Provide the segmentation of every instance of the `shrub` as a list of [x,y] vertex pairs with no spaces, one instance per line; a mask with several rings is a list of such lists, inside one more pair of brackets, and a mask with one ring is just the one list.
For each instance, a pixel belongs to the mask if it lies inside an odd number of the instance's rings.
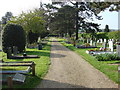
[[120,31],[112,31],[114,32],[109,32],[108,35],[109,39],[120,40]]
[[109,54],[107,53],[105,54],[96,55],[96,59],[99,61],[105,61],[116,60],[120,59],[120,56],[119,58],[117,54]]
[[25,34],[23,29],[22,26],[15,24],[7,24],[4,29],[2,41],[3,51],[6,52],[7,51],[7,47],[11,47],[12,49],[13,46],[17,46],[18,47],[18,51],[22,52],[25,48],[26,40]]

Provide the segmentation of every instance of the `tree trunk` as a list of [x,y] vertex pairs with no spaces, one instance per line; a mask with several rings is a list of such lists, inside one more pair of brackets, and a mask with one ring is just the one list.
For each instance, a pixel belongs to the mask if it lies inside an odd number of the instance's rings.
[[76,2],[76,40],[78,40],[78,27],[79,29],[78,24],[78,2]]

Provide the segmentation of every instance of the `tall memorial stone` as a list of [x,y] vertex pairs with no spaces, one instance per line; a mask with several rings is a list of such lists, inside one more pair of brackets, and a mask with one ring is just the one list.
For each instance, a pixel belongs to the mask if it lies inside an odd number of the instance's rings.
[[116,52],[120,58],[120,45],[117,45],[116,48]]
[[93,44],[95,47],[97,46],[95,41]]
[[103,47],[104,48],[106,48],[107,45],[106,44],[107,40],[105,39],[104,38]]
[[90,40],[90,46],[94,45],[93,44],[93,40]]
[[100,39],[100,43],[103,43],[103,41],[104,40]]
[[110,40],[108,43],[109,43],[109,47],[112,52],[113,52],[113,41]]
[[7,59],[9,59],[13,56],[12,55],[11,47],[8,47],[7,50]]

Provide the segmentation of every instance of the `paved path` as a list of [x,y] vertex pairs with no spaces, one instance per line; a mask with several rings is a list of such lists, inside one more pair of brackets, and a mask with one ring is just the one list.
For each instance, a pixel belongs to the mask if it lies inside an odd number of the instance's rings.
[[51,63],[48,74],[46,75],[44,79],[41,83],[41,84],[36,87],[38,88],[118,88],[118,85],[116,84],[112,81],[107,78],[104,74],[100,72],[83,59],[80,56],[66,48],[58,42],[54,40],[54,42],[52,42],[51,53]]

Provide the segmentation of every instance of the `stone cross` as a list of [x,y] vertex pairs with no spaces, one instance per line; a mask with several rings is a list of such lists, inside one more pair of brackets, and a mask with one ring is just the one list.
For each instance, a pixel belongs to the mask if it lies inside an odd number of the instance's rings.
[[113,41],[109,41],[109,47],[112,52],[113,52]]
[[120,58],[120,45],[117,45],[116,48],[116,52]]

